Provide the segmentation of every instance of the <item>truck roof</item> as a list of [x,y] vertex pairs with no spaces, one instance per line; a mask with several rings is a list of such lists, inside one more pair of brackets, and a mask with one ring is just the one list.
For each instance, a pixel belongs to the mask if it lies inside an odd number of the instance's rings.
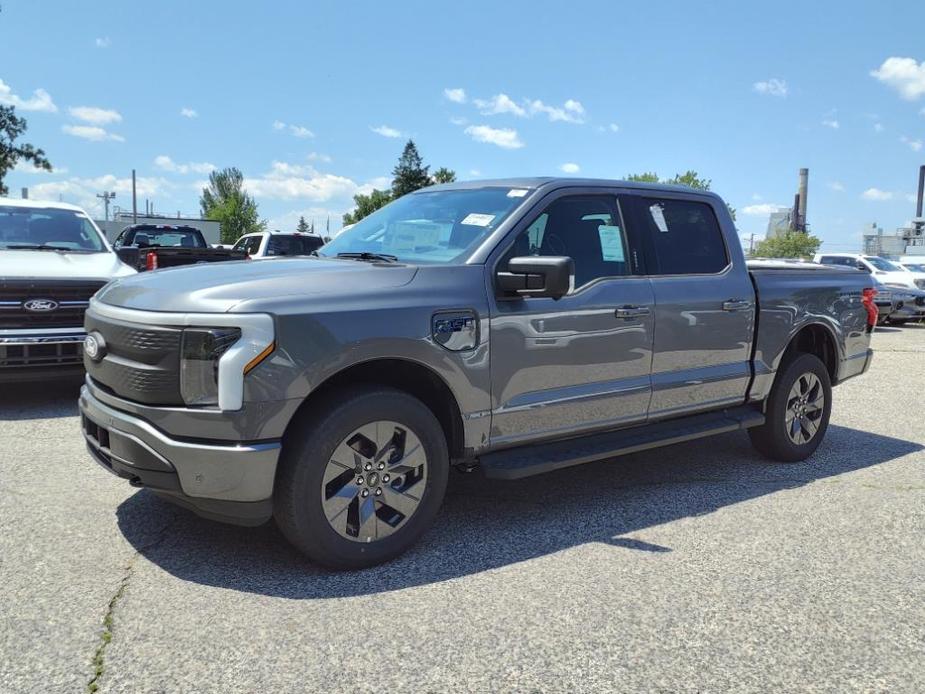
[[686,186],[644,182],[628,181],[615,179],[579,178],[565,177],[524,177],[520,178],[510,178],[464,181],[460,181],[427,187],[416,192],[428,192],[436,190],[461,190],[488,187],[504,187],[536,190],[544,188],[551,189],[566,187],[618,187],[622,188],[663,192],[678,192],[688,194],[695,194],[720,199],[716,193],[692,188]]
[[37,208],[44,209],[58,209],[86,213],[81,207],[67,203],[55,201],[51,201],[16,198],[6,198],[0,197],[0,206]]

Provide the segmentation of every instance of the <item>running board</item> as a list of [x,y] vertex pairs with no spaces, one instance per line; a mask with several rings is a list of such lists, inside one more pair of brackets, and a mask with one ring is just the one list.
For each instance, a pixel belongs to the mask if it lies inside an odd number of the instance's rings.
[[512,480],[543,473],[566,467],[688,441],[722,433],[745,429],[764,424],[766,416],[752,407],[744,406],[726,410],[689,416],[626,429],[581,437],[502,450],[480,456],[480,464],[487,478]]

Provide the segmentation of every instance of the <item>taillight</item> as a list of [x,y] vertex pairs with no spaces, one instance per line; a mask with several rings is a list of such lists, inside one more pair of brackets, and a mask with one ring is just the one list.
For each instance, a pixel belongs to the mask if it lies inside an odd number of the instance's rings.
[[862,292],[862,302],[867,312],[867,325],[872,328],[876,325],[878,318],[879,311],[874,299],[878,292],[873,288],[865,288]]
[[150,271],[158,268],[157,253],[152,251],[146,254],[146,270]]

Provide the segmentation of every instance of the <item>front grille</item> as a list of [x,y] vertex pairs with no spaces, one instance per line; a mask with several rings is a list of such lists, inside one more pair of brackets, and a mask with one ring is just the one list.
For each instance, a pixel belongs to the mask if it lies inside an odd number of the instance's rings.
[[916,279],[915,282],[916,286],[920,289],[925,289],[925,279]]
[[0,368],[33,367],[61,365],[76,365],[82,363],[82,343],[66,343],[64,344],[39,344],[4,346],[0,345]]
[[[106,283],[99,281],[58,280],[38,280],[10,280],[0,281],[0,329],[19,328],[23,329],[38,328],[79,327],[83,324],[85,310],[90,298]],[[55,309],[46,311],[29,311],[25,305],[32,300],[54,302]]]
[[88,374],[104,390],[122,398],[151,405],[179,405],[184,404],[179,389],[179,355],[182,330],[178,328],[150,327],[99,317],[92,312],[87,315],[85,325],[88,333],[94,331],[101,334],[105,342],[105,353],[101,361],[97,362],[84,358],[84,364]]

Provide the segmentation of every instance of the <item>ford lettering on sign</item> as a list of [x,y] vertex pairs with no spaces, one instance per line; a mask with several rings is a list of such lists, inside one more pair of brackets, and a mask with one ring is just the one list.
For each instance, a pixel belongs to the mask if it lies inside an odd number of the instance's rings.
[[32,312],[48,312],[56,310],[58,307],[58,302],[50,299],[31,299],[22,303],[25,310]]

